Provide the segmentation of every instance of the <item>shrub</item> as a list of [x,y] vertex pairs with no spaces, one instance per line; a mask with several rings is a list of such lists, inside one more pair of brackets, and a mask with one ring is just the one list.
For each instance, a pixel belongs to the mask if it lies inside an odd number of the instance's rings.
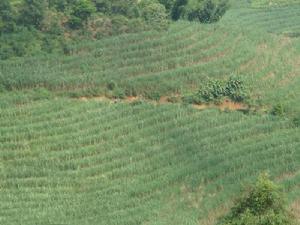
[[201,104],[199,103],[217,102],[221,100],[223,98],[228,98],[236,102],[241,102],[247,99],[248,95],[245,90],[246,89],[241,78],[233,76],[231,76],[227,81],[217,80],[210,80],[205,86],[201,87],[199,91],[195,94],[184,99],[182,100],[190,103]]
[[241,102],[247,99],[247,94],[245,91],[245,89],[243,81],[242,82],[241,78],[235,76],[231,76],[227,82],[226,87],[226,91],[225,95],[229,97],[232,100],[237,102]]
[[263,174],[259,176],[259,177],[254,187],[251,187],[249,192],[245,196],[238,200],[235,206],[231,210],[229,214],[219,221],[219,225],[290,225],[294,224],[291,215],[287,212],[284,199],[279,187],[269,180],[268,174]]

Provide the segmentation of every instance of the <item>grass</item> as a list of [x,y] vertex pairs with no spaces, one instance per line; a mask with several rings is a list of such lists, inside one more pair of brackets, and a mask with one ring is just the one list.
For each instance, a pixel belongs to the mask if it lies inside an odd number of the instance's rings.
[[300,14],[299,12],[300,8],[300,4],[291,4],[278,7],[257,7],[259,8],[249,7],[233,8],[228,11],[222,19],[222,23],[229,24],[239,26],[247,27],[254,30],[257,29],[265,30],[272,33],[284,34],[292,36],[298,34],[299,34],[300,20]]
[[253,0],[252,3],[253,6],[256,7],[266,7],[283,6],[288,5],[299,4],[299,1],[297,0]]
[[[35,88],[43,88],[55,93],[71,96],[77,96],[122,95],[132,96],[137,95],[152,99],[154,96],[183,95],[189,92],[196,91],[198,87],[209,79],[226,79],[233,74],[243,76],[252,94],[251,98],[255,104],[273,105],[279,101],[292,101],[296,103],[297,89],[290,89],[290,83],[299,85],[299,77],[295,76],[298,71],[299,54],[294,47],[298,40],[269,34],[261,30],[254,31],[249,28],[238,28],[234,25],[217,24],[213,25],[201,25],[197,23],[178,22],[172,25],[169,31],[165,33],[149,32],[127,35],[89,43],[81,43],[75,46],[71,56],[52,56],[38,57],[14,60],[0,63],[0,81],[3,90],[23,90]],[[107,88],[112,81],[116,85],[116,90],[111,91]],[[274,91],[281,88],[280,92]]]
[[[259,6],[255,8],[245,1],[235,1],[220,23],[204,25],[180,21],[172,24],[168,32],[148,32],[118,36],[99,41],[79,43],[73,47],[70,56],[51,55],[21,58],[0,62],[0,224],[11,225],[95,224],[112,225],[147,225],[192,224],[214,225],[218,217],[227,212],[237,194],[262,171],[269,171],[273,179],[283,186],[293,210],[297,213],[300,191],[300,128],[292,120],[300,114],[300,39],[295,35],[298,28],[298,5],[284,5],[279,8]],[[253,111],[246,113],[208,108],[200,110],[186,104],[152,100],[174,96],[188,95],[195,92],[210,79],[226,80],[232,75],[240,75],[251,98],[244,103],[255,109],[267,109],[264,113]],[[114,96],[139,96],[138,101],[105,101]],[[268,112],[279,103],[287,114],[274,116]]]
[[[78,100],[58,99],[50,99],[1,108],[1,143],[1,189],[0,193],[1,209],[0,221],[7,224],[139,224],[147,222],[147,224],[196,224],[199,218],[205,219],[209,212],[230,201],[240,189],[239,182],[246,183],[253,179],[260,171],[268,170],[274,178],[286,173],[299,170],[299,128],[295,128],[289,121],[271,116],[248,116],[238,112],[224,113],[214,110],[201,111],[188,107],[170,104],[154,106],[146,103],[137,105],[101,103],[96,101],[84,102]],[[296,191],[300,176],[280,180],[290,191],[291,195]],[[176,210],[175,219],[166,214]]]

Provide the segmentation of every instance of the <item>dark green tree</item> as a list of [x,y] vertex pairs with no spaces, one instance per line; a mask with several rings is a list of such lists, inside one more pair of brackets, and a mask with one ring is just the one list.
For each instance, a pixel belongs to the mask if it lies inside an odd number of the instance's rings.
[[98,12],[101,12],[107,14],[109,12],[111,12],[112,4],[112,2],[107,0],[93,0],[93,1]]
[[68,0],[48,0],[48,4],[50,8],[54,8],[59,11],[62,12],[64,12],[66,9],[68,5]]
[[177,0],[159,0],[159,3],[165,6],[166,9],[168,13],[170,13],[176,1]]
[[80,0],[75,3],[74,4],[72,8],[71,17],[69,21],[70,27],[76,29],[82,27],[83,24],[87,22],[88,18],[96,11],[96,9],[93,3],[87,0]]
[[138,1],[136,0],[93,0],[98,12],[101,12],[107,15],[122,15],[130,18],[134,17],[138,17],[140,15],[137,13]]
[[15,28],[15,19],[12,7],[10,1],[11,0],[1,0],[0,3],[0,33],[6,32],[5,33],[13,32],[13,31]]
[[24,0],[24,2],[22,6],[20,15],[19,19],[19,23],[27,27],[32,26],[38,29],[39,29],[42,23],[45,16],[45,13],[47,9],[47,4],[46,0]]
[[184,14],[184,12],[185,8],[188,3],[188,0],[176,0],[174,3],[174,4],[171,10],[171,17],[173,20],[177,20],[181,18]]
[[211,23],[216,22],[224,15],[227,10],[229,6],[228,0],[189,0],[188,4],[187,4],[183,13],[183,17],[184,17],[191,21],[193,20],[197,20],[201,22],[202,23]]

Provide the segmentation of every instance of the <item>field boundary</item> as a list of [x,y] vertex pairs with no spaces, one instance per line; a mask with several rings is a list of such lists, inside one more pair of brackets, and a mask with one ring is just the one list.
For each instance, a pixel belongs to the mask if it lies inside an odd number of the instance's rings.
[[[82,97],[76,98],[77,100],[85,102],[91,101],[108,102],[112,104],[121,103],[133,104],[136,103],[140,102],[144,102],[155,105],[170,104],[178,104],[183,103],[179,101],[177,102],[172,102],[172,97],[167,96],[163,96],[158,99],[160,100],[150,100],[140,96],[128,96],[122,99],[114,98],[110,98],[106,96],[102,96],[86,97]],[[221,102],[217,104],[218,103],[189,104],[190,106],[191,104],[193,108],[200,110],[211,109],[218,109],[222,111],[245,111],[250,109],[250,106],[244,103],[240,103],[227,99],[226,99]],[[182,97],[180,96],[175,96],[176,99],[180,99]]]

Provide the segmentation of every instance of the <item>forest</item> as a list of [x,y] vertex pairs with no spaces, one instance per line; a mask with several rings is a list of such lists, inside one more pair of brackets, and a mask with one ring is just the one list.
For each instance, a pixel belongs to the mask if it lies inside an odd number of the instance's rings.
[[197,20],[204,23],[216,22],[225,12],[228,6],[228,1],[223,1],[202,0],[204,1],[186,0],[12,0],[1,0],[0,5],[0,60],[4,60],[13,57],[51,53],[69,54],[70,50],[70,45],[85,40],[97,40],[125,33],[132,33],[149,30],[167,30],[171,21],[183,18],[190,20]]

